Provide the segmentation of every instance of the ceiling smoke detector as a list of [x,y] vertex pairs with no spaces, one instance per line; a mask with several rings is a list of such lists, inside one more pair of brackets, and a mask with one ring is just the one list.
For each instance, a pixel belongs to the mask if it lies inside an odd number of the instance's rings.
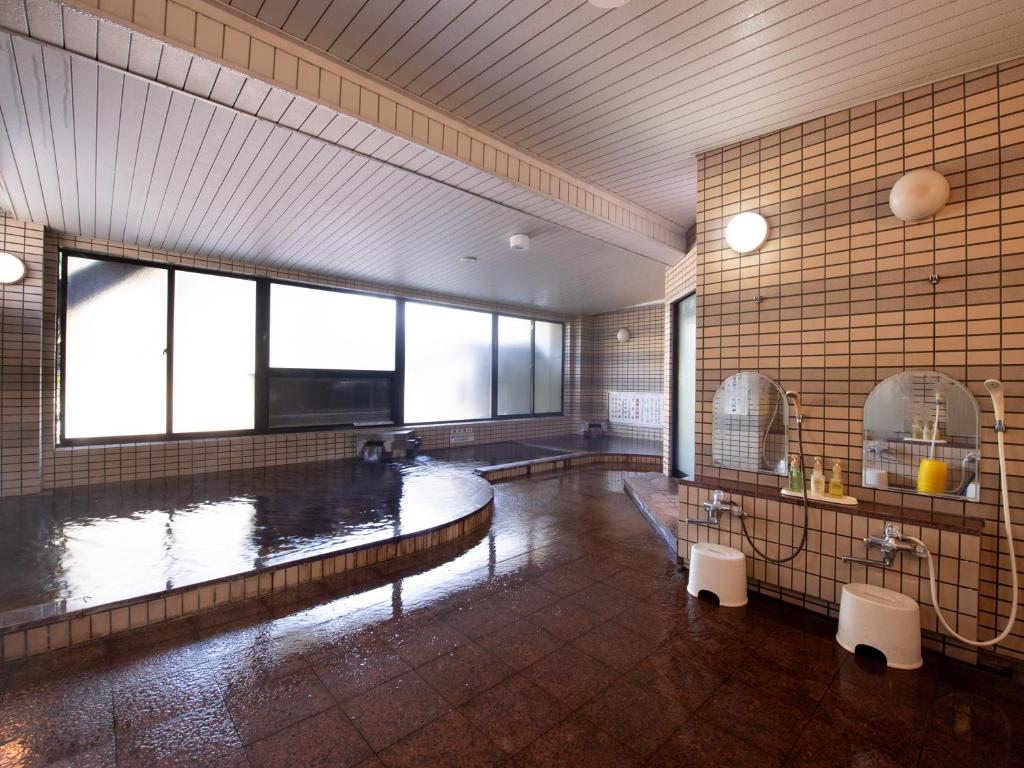
[[509,242],[510,248],[515,251],[523,251],[528,249],[530,244],[530,237],[526,234],[518,233],[511,235]]

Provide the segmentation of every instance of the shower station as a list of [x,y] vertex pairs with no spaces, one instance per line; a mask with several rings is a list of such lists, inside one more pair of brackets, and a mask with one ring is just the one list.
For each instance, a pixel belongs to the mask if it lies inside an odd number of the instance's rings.
[[[935,371],[905,371],[879,383],[864,404],[863,487],[971,502],[981,500],[981,413],[975,398],[960,382]],[[855,508],[857,500],[842,493],[822,494],[818,488],[808,489],[802,430],[804,418],[799,392],[783,390],[776,382],[756,372],[740,372],[723,381],[712,403],[712,459],[715,466],[748,472],[775,474],[789,478],[781,494],[801,498],[803,511],[800,539],[791,550],[773,558],[758,546],[748,527],[748,514],[721,489],[703,503],[704,517],[684,519],[685,524],[718,527],[726,514],[738,518],[743,538],[754,557],[775,565],[794,561],[806,547],[810,504],[826,503]],[[890,668],[913,669],[922,666],[919,603],[908,595],[873,584],[851,583],[842,586],[837,643],[852,653],[863,645],[883,653]],[[942,630],[959,642],[972,647],[988,647],[1002,642],[1011,632],[1018,610],[1018,575],[1011,527],[1005,451],[1005,413],[1002,382],[991,378],[983,383],[992,400],[999,459],[1001,519],[1011,566],[1013,599],[1006,627],[993,638],[980,642],[957,633],[946,619],[939,602],[937,564],[924,540],[904,533],[895,521],[886,521],[882,530],[865,537],[866,556],[842,555],[842,562],[892,569],[903,554],[927,561],[931,602]],[[690,546],[688,591],[695,596],[706,591],[715,594],[724,608],[746,605],[746,555],[739,549],[712,542],[699,542]],[[797,428],[797,452],[787,463],[789,411],[791,407]],[[814,475],[822,469],[817,461]]]

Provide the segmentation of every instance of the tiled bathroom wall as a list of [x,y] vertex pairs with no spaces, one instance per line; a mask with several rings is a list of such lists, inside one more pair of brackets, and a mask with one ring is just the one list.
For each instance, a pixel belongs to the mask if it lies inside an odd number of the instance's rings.
[[[582,322],[583,346],[580,373],[580,412],[582,416],[597,420],[608,419],[608,391],[644,392],[662,392],[664,369],[663,363],[664,335],[663,305],[659,303],[584,318]],[[662,428],[622,425],[610,425],[610,433],[633,438],[649,440],[661,440]],[[621,329],[629,330],[630,338],[627,342],[618,342],[616,334]]]
[[0,443],[0,489],[11,488],[26,493],[37,492],[41,488],[40,443],[41,395],[39,381],[42,350],[43,284],[43,227],[6,218],[0,212],[0,249],[21,258],[26,263],[26,276],[20,283],[0,286]]
[[[720,382],[738,370],[756,370],[801,393],[805,410],[804,453],[843,461],[850,493],[864,500],[898,508],[984,520],[977,551],[960,541],[945,590],[977,591],[977,626],[983,639],[1004,625],[1010,607],[1009,562],[997,528],[998,482],[992,407],[981,382],[993,376],[1006,384],[1010,498],[1017,526],[1024,525],[1024,227],[1024,62],[1017,60],[917,88],[699,156],[696,280],[698,292],[698,474],[710,482],[740,482],[771,489],[781,486],[781,477],[715,468],[711,460],[711,401]],[[874,385],[893,373],[910,369],[936,369],[966,384],[982,408],[983,492],[978,505],[860,487],[863,403]],[[932,166],[948,178],[953,192],[947,206],[936,217],[911,225],[894,218],[887,205],[888,191],[904,171]],[[818,540],[790,574],[766,572],[769,584],[789,578],[788,590],[830,604],[836,600],[835,585],[850,580],[888,579],[893,572],[856,571],[835,561]],[[759,211],[771,225],[768,242],[754,254],[738,255],[724,244],[724,224],[734,213]],[[1021,622],[998,653],[1024,661],[1024,626]],[[925,603],[919,573],[900,588]],[[839,536],[830,512],[821,514],[821,537]],[[763,512],[789,519],[793,506],[772,502]],[[685,494],[682,513],[699,513],[700,491],[694,500]],[[969,597],[949,603],[967,618],[971,616]],[[864,526],[855,515],[854,554],[865,554],[857,539]],[[686,265],[669,273],[674,296]],[[1024,540],[1018,527],[1017,551],[1024,552]],[[881,519],[870,519],[867,528],[881,529]],[[787,542],[793,531],[782,528],[779,535]],[[681,527],[681,552],[688,540]]]
[[[0,404],[3,470],[0,476],[0,496],[22,495],[49,488],[131,480],[139,478],[183,475],[350,457],[354,455],[356,431],[342,430],[58,448],[55,443],[57,276],[58,251],[61,247],[144,260],[382,292],[381,287],[290,272],[255,268],[251,265],[63,235],[5,217],[0,220],[7,250],[23,256],[30,267],[27,280],[3,290],[3,323],[0,339],[3,349],[3,398]],[[489,421],[458,425],[472,427],[477,443],[527,439],[572,432],[576,428],[574,388],[578,379],[580,341],[577,321],[566,323],[566,417]],[[437,425],[418,428],[427,448],[449,445],[450,426]],[[459,300],[459,304],[494,310],[510,309],[497,305]],[[443,300],[447,298],[404,290],[404,297]],[[560,316],[534,313],[548,319],[565,320]]]

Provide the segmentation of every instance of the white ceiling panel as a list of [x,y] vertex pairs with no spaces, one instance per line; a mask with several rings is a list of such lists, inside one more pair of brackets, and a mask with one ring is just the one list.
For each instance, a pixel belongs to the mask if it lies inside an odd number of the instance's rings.
[[[662,297],[664,265],[549,221],[520,211],[515,205],[532,193],[374,130],[351,138],[359,153],[315,135],[344,139],[355,125],[352,121],[275,90],[251,86],[250,110],[229,107],[15,34],[0,33],[0,176],[13,214],[69,233],[420,290],[548,309],[569,314],[596,313]],[[152,69],[143,46],[131,38],[100,41],[127,63],[138,47],[137,66]],[[508,236],[517,231],[531,234],[532,248],[519,254],[508,249]],[[377,158],[399,159],[452,183],[447,184]],[[166,71],[168,81],[185,87],[195,68],[187,65],[183,72]],[[235,84],[239,102],[250,85]],[[199,93],[217,88],[206,77]],[[465,255],[479,259],[474,265],[460,261]]]
[[687,227],[694,221],[696,172],[693,154],[1024,53],[1024,4],[1019,0],[635,0],[607,12],[580,0],[364,0],[233,0],[234,7],[367,71],[596,184],[599,184]]

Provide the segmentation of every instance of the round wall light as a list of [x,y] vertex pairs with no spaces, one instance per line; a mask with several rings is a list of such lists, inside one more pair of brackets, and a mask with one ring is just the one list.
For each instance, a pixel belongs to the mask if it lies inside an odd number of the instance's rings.
[[509,244],[511,249],[517,251],[523,251],[528,249],[530,244],[530,237],[526,234],[517,233],[510,236]]
[[631,334],[629,330],[625,328],[622,328],[617,331],[616,336],[617,341],[621,343],[625,343],[629,341],[631,337]]
[[6,252],[0,252],[0,284],[13,284],[17,283],[23,279],[26,273],[26,268],[25,264],[21,259],[14,255]]
[[768,224],[764,217],[754,212],[743,212],[733,217],[729,222],[725,231],[725,239],[730,248],[739,253],[747,253],[755,250],[761,246],[767,238],[768,232]]
[[939,212],[949,200],[950,192],[949,183],[943,175],[933,169],[922,168],[911,171],[904,175],[894,184],[889,196],[889,206],[896,217],[904,221],[916,221],[930,217]]

